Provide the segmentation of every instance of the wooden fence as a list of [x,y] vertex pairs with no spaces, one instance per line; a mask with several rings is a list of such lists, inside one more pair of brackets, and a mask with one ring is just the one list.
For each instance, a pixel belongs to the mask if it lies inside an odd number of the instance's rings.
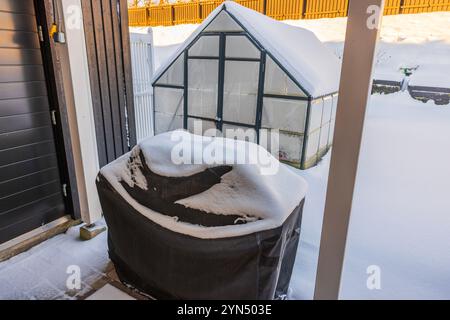
[[[349,0],[236,0],[237,3],[267,15],[277,20],[296,19],[313,19],[324,18],[343,17],[347,15],[348,3]],[[129,22],[130,26],[156,26],[161,25],[165,26],[181,24],[195,23],[199,23],[205,19],[213,10],[223,2],[222,0],[194,0],[191,2],[187,2],[171,4],[153,5],[129,9]],[[437,11],[450,11],[450,0],[385,0],[385,5],[384,14],[388,15],[417,13]]]

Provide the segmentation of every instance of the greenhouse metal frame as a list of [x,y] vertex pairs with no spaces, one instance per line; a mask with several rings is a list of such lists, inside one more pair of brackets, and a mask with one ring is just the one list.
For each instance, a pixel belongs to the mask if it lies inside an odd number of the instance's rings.
[[[189,130],[189,120],[194,119],[214,123],[216,129],[220,131],[224,130],[224,125],[254,129],[257,143],[260,142],[260,129],[279,129],[279,128],[272,128],[262,125],[264,98],[285,100],[293,102],[303,101],[306,105],[306,113],[303,126],[303,133],[293,132],[281,129],[279,132],[302,137],[300,144],[300,154],[297,161],[279,156],[281,160],[301,169],[307,169],[317,164],[328,151],[332,144],[337,101],[337,91],[324,95],[313,97],[283,65],[278,59],[265,48],[261,44],[234,15],[223,6],[213,19],[206,24],[201,31],[190,42],[153,81],[154,93],[153,98],[154,114],[157,110],[157,89],[162,88],[182,90],[183,109],[182,118],[182,128]],[[251,123],[232,121],[224,119],[225,65],[229,61],[255,63],[259,63],[256,99],[255,121]],[[217,111],[214,117],[201,116],[189,113],[189,64],[191,60],[210,61],[217,61],[218,66],[217,79]],[[302,95],[265,93],[267,62],[268,58],[272,60],[276,67],[280,68],[302,93]],[[228,37],[245,37],[259,52],[259,57],[232,57],[226,55],[226,45]],[[190,50],[205,37],[218,37],[219,41],[218,55],[200,55],[190,54]],[[207,31],[208,27],[224,12],[242,29],[238,31]],[[183,81],[179,84],[163,83],[159,82],[163,77],[177,62],[182,57]],[[320,127],[310,132],[311,119],[314,106],[317,102],[322,102]],[[329,116],[327,134],[322,136],[325,99],[331,99],[331,104],[328,112]],[[308,156],[308,142],[313,134],[317,134],[318,130],[318,137],[317,149],[312,156]],[[157,124],[154,122],[155,134],[159,133],[157,129]],[[157,115],[155,114],[152,121],[157,122]],[[325,147],[321,142],[326,138]],[[175,111],[174,117],[178,116]],[[181,128],[179,126],[171,129]]]

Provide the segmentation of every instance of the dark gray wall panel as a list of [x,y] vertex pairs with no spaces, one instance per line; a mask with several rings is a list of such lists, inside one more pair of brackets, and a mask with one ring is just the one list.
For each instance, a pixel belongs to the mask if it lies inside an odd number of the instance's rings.
[[[0,218],[0,243],[7,241],[12,238],[16,237],[31,230],[37,226],[50,222],[60,217],[61,217],[61,212],[65,211],[61,195],[57,195],[44,199],[9,212],[7,216],[4,219],[5,223],[2,223]],[[11,221],[11,225],[7,223]]]
[[[14,216],[16,213],[23,215],[24,219],[3,227],[2,229],[0,226],[0,243],[4,242],[21,235],[33,229],[37,225],[42,225],[53,221],[59,218],[64,210],[64,206],[60,195],[55,197],[49,199],[48,202],[44,202],[30,205],[26,207],[26,211],[21,208],[16,211],[18,212],[12,212],[10,216]],[[56,206],[49,209],[50,205],[56,203]],[[33,211],[33,215],[29,213]]]
[[49,112],[49,104],[47,96],[39,96],[41,97],[24,98],[12,99],[0,100],[0,117],[30,113],[35,113],[44,111]]
[[43,184],[29,189],[22,189],[20,192],[14,193],[0,199],[0,219],[4,213],[16,208],[23,206],[25,204],[32,203],[40,199],[57,194],[60,194],[61,186],[58,180],[52,181],[47,181]]
[[33,0],[0,0],[0,244],[64,215],[65,207],[60,177],[61,172],[58,163],[54,135],[54,129],[51,119],[51,108],[48,95],[47,84],[38,34],[34,4]]
[[0,83],[9,82],[21,82],[40,81],[44,81],[45,77],[43,68],[39,65],[32,65],[22,66],[0,66]]
[[[9,12],[26,14],[31,15],[35,15],[35,11],[33,3],[33,0],[1,0],[0,3],[0,11],[5,11]],[[34,17],[30,17],[31,19]]]
[[24,14],[12,13],[4,12],[0,11],[0,30],[16,30],[33,32],[37,32],[37,25],[35,19],[29,15]]
[[42,57],[40,49],[29,49],[7,48],[0,48],[0,65],[25,65],[42,64]]
[[43,126],[45,127],[41,127],[7,133],[0,136],[0,151],[7,149],[13,149],[19,146],[23,146],[41,142],[46,141],[53,140],[53,134],[52,130],[47,126]]
[[[8,149],[0,152],[0,166],[8,165],[13,163],[47,155],[55,153],[55,147],[53,141],[45,141],[29,145],[17,147],[13,149]],[[21,175],[18,172],[17,175]]]
[[30,189],[44,184],[50,181],[59,181],[59,173],[57,167],[53,167],[42,171],[5,181],[0,182],[0,199],[12,194],[17,194],[24,190]]
[[0,117],[0,134],[35,128],[37,128],[45,126],[50,127],[51,123],[49,112],[43,112],[26,114],[11,116],[4,117]]
[[57,159],[55,153],[46,155],[16,162],[4,166],[0,166],[0,182],[13,179],[25,175],[30,174],[44,170],[58,165]]
[[0,30],[0,47],[5,48],[28,48],[26,49],[39,48],[40,46],[39,41],[38,34],[33,32],[16,31],[12,31]]
[[47,95],[46,87],[46,83],[42,81],[37,81],[35,82],[18,82],[4,83],[0,83],[0,100],[5,99],[10,99],[23,98],[43,96]]

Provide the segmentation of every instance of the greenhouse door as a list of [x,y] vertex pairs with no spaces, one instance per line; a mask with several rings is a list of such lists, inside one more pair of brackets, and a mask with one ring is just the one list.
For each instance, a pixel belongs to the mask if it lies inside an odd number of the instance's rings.
[[195,119],[202,121],[202,131],[213,128],[223,131],[228,129],[247,128],[253,131],[254,141],[258,140],[256,134],[260,125],[260,110],[262,103],[262,87],[264,55],[244,33],[211,33],[202,35],[188,51],[188,87],[187,120],[185,126],[188,130],[193,130],[193,123]]
[[261,53],[245,35],[239,34],[228,34],[223,37],[223,43],[220,54],[219,81],[218,116],[219,121],[218,128],[223,132],[228,129],[245,128],[252,129],[256,141],[256,133],[258,129],[258,107],[261,94],[259,89],[261,85],[260,79],[262,70],[261,65]]
[[52,107],[47,90],[47,78],[44,71],[35,8],[32,0],[0,0],[0,7],[0,244],[65,215],[65,206],[54,136],[54,120],[56,115],[50,111]]

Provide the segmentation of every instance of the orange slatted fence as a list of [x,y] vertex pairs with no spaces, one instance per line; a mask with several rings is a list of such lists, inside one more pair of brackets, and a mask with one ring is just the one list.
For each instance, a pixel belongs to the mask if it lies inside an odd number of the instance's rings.
[[[193,0],[189,2],[180,2],[172,4],[165,3],[158,5],[151,5],[144,7],[134,7],[129,9],[129,22],[130,26],[156,26],[161,25],[166,26],[179,24],[198,23],[202,21],[218,6],[224,1],[222,0]],[[347,15],[348,5],[348,0],[236,0],[236,2],[244,6],[265,14],[277,20],[296,19],[310,19],[343,17]],[[439,11],[450,11],[450,0],[385,0],[385,4],[384,15],[406,14]]]
[[146,26],[148,23],[148,9],[145,7],[141,8],[131,8],[128,10],[129,16],[129,25],[132,26]]
[[446,0],[404,0],[401,10],[402,10],[402,13],[417,13],[437,11],[450,11],[450,1]]
[[278,20],[297,19],[301,19],[303,10],[304,2],[306,0],[271,0],[266,2],[266,10],[265,14],[273,18]]
[[201,8],[199,2],[192,3],[178,3],[173,5],[173,24],[192,24],[199,23],[202,21],[200,12]]
[[236,0],[237,3],[241,4],[241,5],[259,12],[262,13],[264,13],[264,0]]
[[385,0],[384,15],[393,15],[400,14],[400,10],[401,0]]
[[220,5],[223,1],[219,0],[208,0],[206,1],[200,1],[201,15],[201,20],[203,21],[214,9]]
[[150,26],[156,26],[160,25],[165,26],[173,25],[174,24],[173,17],[173,5],[168,5],[164,5],[152,6],[148,7],[148,16],[147,25]]
[[345,17],[347,14],[348,5],[348,1],[338,0],[317,0],[313,1],[306,1],[306,7],[303,15],[305,19],[331,18],[336,17]]

